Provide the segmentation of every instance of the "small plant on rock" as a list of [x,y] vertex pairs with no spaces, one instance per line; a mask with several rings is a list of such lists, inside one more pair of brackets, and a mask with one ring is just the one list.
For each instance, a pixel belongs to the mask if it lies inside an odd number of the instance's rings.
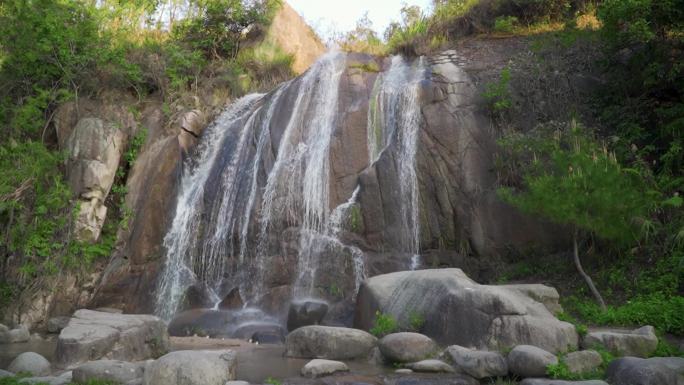
[[394,332],[398,329],[398,325],[396,319],[389,314],[385,314],[377,310],[373,328],[370,329],[370,333],[377,337],[382,337],[386,335]]

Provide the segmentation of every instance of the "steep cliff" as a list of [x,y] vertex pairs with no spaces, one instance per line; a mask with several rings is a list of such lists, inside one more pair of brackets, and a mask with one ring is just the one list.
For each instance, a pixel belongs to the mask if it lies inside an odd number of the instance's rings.
[[334,305],[329,315],[335,322],[350,323],[350,306],[362,277],[423,266],[459,266],[478,277],[481,263],[509,249],[524,249],[529,242],[550,243],[553,239],[539,222],[526,217],[496,199],[494,174],[495,134],[477,85],[456,52],[448,51],[432,57],[409,60],[399,57],[381,59],[357,54],[328,54],[307,73],[265,95],[251,95],[235,103],[200,135],[198,147],[186,157],[173,136],[148,146],[129,177],[129,199],[135,211],[129,234],[122,234],[123,245],[108,267],[92,306],[117,306],[128,312],[156,311],[169,319],[180,307],[188,287],[219,300],[238,289],[242,301],[282,318],[290,299],[308,297],[324,298]]

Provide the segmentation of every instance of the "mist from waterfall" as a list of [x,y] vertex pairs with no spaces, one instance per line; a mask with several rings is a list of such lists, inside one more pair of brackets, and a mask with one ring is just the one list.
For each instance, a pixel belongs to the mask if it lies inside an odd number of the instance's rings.
[[[229,106],[203,134],[193,157],[185,163],[174,220],[164,240],[166,259],[157,289],[156,314],[169,321],[182,305],[184,294],[190,285],[200,285],[210,291],[217,302],[230,290],[237,288],[246,306],[257,306],[268,293],[267,280],[273,258],[284,253],[285,234],[294,230],[297,247],[291,298],[315,298],[321,296],[321,266],[331,258],[340,259],[353,275],[353,297],[367,273],[364,250],[343,240],[351,217],[358,214],[360,186],[339,206],[331,208],[331,143],[338,127],[340,82],[346,67],[346,54],[331,53],[326,55],[301,77],[285,83],[267,95],[256,94],[243,97]],[[388,71],[380,75],[376,83],[368,118],[368,150],[373,164],[385,151],[393,151],[399,184],[402,239],[406,242],[398,247],[401,252],[417,255],[419,246],[418,193],[415,159],[420,119],[418,84],[426,74],[422,59],[411,65],[397,56]]]

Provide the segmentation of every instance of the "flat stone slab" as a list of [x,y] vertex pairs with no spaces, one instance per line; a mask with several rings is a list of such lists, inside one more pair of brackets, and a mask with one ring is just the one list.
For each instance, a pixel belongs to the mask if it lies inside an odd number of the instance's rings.
[[61,331],[58,339],[55,357],[55,364],[61,368],[71,368],[86,362],[104,359],[111,359],[125,361],[139,361],[156,358],[167,352],[169,348],[169,340],[165,323],[157,317],[150,315],[128,315],[93,311],[89,310],[78,310],[73,316],[65,328]]

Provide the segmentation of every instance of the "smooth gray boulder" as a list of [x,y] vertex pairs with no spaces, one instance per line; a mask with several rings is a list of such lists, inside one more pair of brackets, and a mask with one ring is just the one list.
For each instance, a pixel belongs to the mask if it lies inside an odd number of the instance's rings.
[[554,364],[558,364],[558,360],[556,356],[549,352],[537,347],[528,345],[520,345],[511,350],[507,357],[509,371],[512,373],[524,378],[529,377],[544,377],[546,374],[547,366]]
[[606,371],[606,377],[608,382],[615,385],[680,385],[684,384],[684,358],[674,357],[662,357],[645,359],[634,357],[624,357],[612,361],[609,365]]
[[500,286],[512,290],[516,291],[533,299],[543,304],[551,313],[556,315],[563,312],[563,309],[559,302],[560,300],[560,296],[557,290],[553,287],[541,284],[509,284]]
[[27,327],[23,325],[19,327],[14,329],[9,329],[4,331],[0,330],[0,344],[5,344],[20,343],[29,341],[30,337],[30,333]]
[[505,358],[499,352],[483,351],[470,349],[456,345],[446,348],[446,353],[451,359],[456,369],[478,379],[490,377],[502,377],[507,375],[508,371],[508,364]]
[[0,369],[0,378],[9,377],[13,377],[14,375],[14,373],[4,370]]
[[454,367],[440,360],[434,359],[429,359],[412,363],[408,363],[403,366],[410,369],[416,372],[435,373],[454,373],[455,371]]
[[541,303],[521,293],[519,289],[513,289],[502,286],[481,285],[468,278],[461,269],[450,268],[398,272],[371,277],[364,281],[358,294],[354,326],[368,331],[373,326],[376,312],[392,315],[401,324],[408,324],[411,312],[421,314],[426,321],[420,330],[441,344],[467,346],[485,350],[499,350],[519,345],[534,345],[555,353],[575,349],[578,344],[578,337],[573,325],[560,321]]
[[154,361],[149,361],[145,367],[143,385],[223,385],[227,382],[235,379],[237,360],[235,351],[230,350],[205,350],[201,351],[177,351],[169,353]]
[[603,362],[601,355],[597,352],[593,350],[585,350],[569,353],[561,360],[566,364],[566,365],[571,373],[576,374],[590,373],[595,371],[600,367]]
[[122,384],[143,377],[144,369],[144,363],[133,363],[115,360],[100,360],[96,361],[91,361],[77,367],[73,370],[73,378],[75,382],[85,383],[91,380],[95,380],[110,381]]
[[325,316],[328,310],[328,304],[321,301],[293,301],[290,305],[287,321],[287,330],[292,331],[302,326],[315,325],[320,323]]
[[246,381],[229,381],[224,385],[250,385],[250,383]]
[[40,354],[32,352],[26,352],[17,356],[10,364],[7,369],[9,371],[13,373],[29,373],[34,376],[45,376],[50,374],[51,370],[51,365],[49,361]]
[[68,324],[60,333],[57,344],[55,359],[57,366],[63,368],[70,368],[89,361],[108,359],[127,361],[139,361],[159,357],[169,350],[169,339],[165,323],[157,317],[149,315],[129,315],[100,312],[88,310],[78,310],[71,319]]
[[58,333],[67,326],[71,318],[71,317],[60,316],[58,317],[53,317],[48,320],[47,325],[47,331],[50,333]]
[[604,348],[616,356],[631,356],[644,358],[649,356],[656,350],[658,343],[658,339],[652,326],[644,326],[644,327],[631,331],[612,330],[604,331],[596,331],[588,333],[582,341],[582,345],[585,349],[589,349],[599,347]]
[[419,361],[429,358],[435,353],[437,346],[432,339],[424,335],[417,333],[405,332],[388,334],[379,341],[378,346],[383,356],[390,362],[407,363]]
[[345,363],[338,361],[319,359],[315,359],[306,363],[301,370],[301,374],[305,377],[312,378],[316,378],[333,374],[334,373],[344,371],[349,371],[348,367]]
[[286,355],[290,357],[309,358],[315,358],[337,360],[361,358],[365,358],[369,356],[373,348],[376,346],[377,340],[374,336],[362,330],[338,327],[316,326],[304,326],[290,333],[286,338]]
[[605,381],[599,380],[575,381],[570,381],[550,379],[540,379],[528,378],[521,381],[519,385],[609,385]]

